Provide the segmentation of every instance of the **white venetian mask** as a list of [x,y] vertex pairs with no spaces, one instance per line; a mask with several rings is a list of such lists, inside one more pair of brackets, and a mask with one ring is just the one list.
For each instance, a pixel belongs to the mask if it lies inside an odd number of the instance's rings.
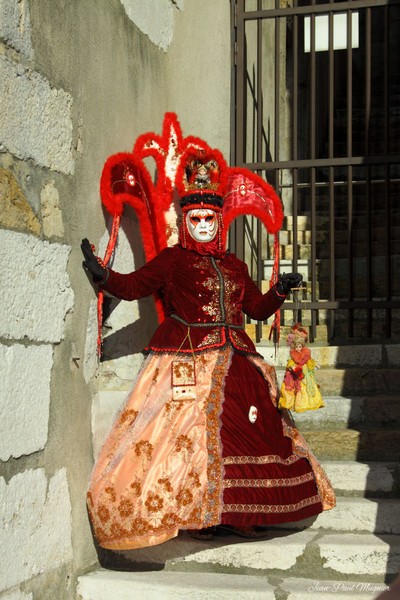
[[216,212],[210,209],[192,209],[187,212],[186,219],[187,228],[191,237],[196,241],[201,242],[211,242],[215,237],[218,230],[218,221]]

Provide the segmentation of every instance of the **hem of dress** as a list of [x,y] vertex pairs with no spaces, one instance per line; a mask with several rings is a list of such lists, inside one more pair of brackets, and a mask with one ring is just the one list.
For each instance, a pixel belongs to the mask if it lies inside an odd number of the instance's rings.
[[[301,458],[305,458],[308,462],[314,474],[317,491],[322,505],[322,511],[330,510],[336,507],[336,499],[334,490],[332,484],[303,437],[297,428],[288,423],[283,413],[281,413],[283,431],[283,435],[287,437],[291,440],[293,454]],[[302,448],[299,447],[299,441],[302,440]]]
[[248,512],[238,513],[240,512],[223,512],[221,516],[221,524],[239,526],[266,526],[283,525],[295,522],[299,523],[317,516],[325,510],[321,501],[319,501],[293,512],[280,513]]
[[126,538],[113,542],[106,542],[102,543],[98,542],[99,546],[105,549],[112,550],[130,550],[143,548],[162,544],[178,536],[180,529],[176,529],[171,532],[163,534],[159,536],[154,535],[148,536],[142,535],[144,536],[137,537],[130,539]]
[[317,410],[325,407],[325,404],[321,404],[317,406],[310,407],[302,409],[296,409],[292,406],[286,406],[286,405],[282,403],[281,405],[281,402],[278,406],[279,409],[284,409],[289,410],[296,413],[301,413],[314,410]]

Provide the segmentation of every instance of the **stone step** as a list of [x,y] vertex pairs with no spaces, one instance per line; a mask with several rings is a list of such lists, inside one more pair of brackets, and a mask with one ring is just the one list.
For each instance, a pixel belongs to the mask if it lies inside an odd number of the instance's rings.
[[338,496],[358,496],[369,497],[398,496],[400,487],[400,467],[398,463],[394,462],[366,462],[325,460],[321,462],[322,466],[330,480]]
[[369,461],[400,461],[400,428],[395,429],[366,429],[362,430],[348,429],[304,430],[302,432],[314,454],[321,460]]
[[300,413],[291,412],[297,427],[303,431],[313,429],[317,427],[321,429],[330,429],[333,425],[337,428],[358,427],[369,423],[379,427],[386,426],[391,426],[396,428],[400,422],[400,399],[397,395],[379,396],[351,397],[339,396],[323,396],[325,406],[317,410]]
[[[307,345],[311,351],[312,357],[321,367],[380,367],[384,366],[397,368],[400,363],[400,344],[382,344],[344,345],[340,346],[316,343],[311,343]],[[282,336],[280,345],[275,353],[274,345],[270,342],[257,344],[256,349],[262,355],[264,359],[278,367],[284,367],[289,357],[289,349],[285,342],[285,338]]]
[[246,575],[218,573],[167,572],[163,571],[141,572],[113,572],[100,569],[78,578],[78,592],[80,600],[175,600],[191,598],[195,600],[230,600],[234,598],[246,600],[275,600],[274,587],[263,579]]
[[337,506],[331,510],[325,511],[315,517],[296,522],[292,522],[276,525],[277,529],[294,530],[309,529],[328,530],[332,532],[342,532],[384,534],[400,535],[400,522],[398,518],[400,510],[400,498],[371,498],[345,497],[337,496]]
[[366,366],[362,368],[335,369],[323,367],[317,371],[317,379],[321,389],[326,396],[355,396],[391,394],[399,394],[400,390],[400,378],[396,377],[396,368],[375,368]]
[[[181,532],[178,537],[161,545],[135,550],[112,552],[104,551],[100,558],[103,566],[114,569],[143,571],[145,567],[153,573],[162,568],[164,572],[181,572],[183,587],[186,581],[184,574],[189,572],[193,577],[200,571],[208,574],[212,580],[215,574],[229,573],[235,580],[238,573],[251,589],[250,577],[256,575],[265,582],[287,577],[290,571],[290,577],[308,578],[313,577],[315,581],[331,578],[346,580],[349,576],[360,581],[381,582],[385,574],[391,576],[397,573],[400,566],[400,536],[349,532],[327,533],[310,530],[304,531],[283,531],[275,528],[270,530],[265,539],[249,541],[220,530],[212,541],[204,542],[191,539],[186,532]],[[83,596],[85,600],[91,600],[92,596]],[[80,583],[79,590],[82,595],[83,587]],[[98,596],[95,600],[101,600],[102,596]]]
[[[377,368],[365,366],[364,368],[348,367],[350,368],[339,368],[323,367],[316,371],[316,380],[324,396],[345,396],[357,397],[369,395],[390,395],[399,394],[400,390],[400,380],[396,377],[396,368]],[[284,368],[279,366],[276,370],[279,384],[282,382],[284,375]]]
[[134,598],[140,600],[186,600],[189,596],[194,600],[274,600],[281,598],[288,600],[323,600],[330,598],[337,600],[373,600],[379,593],[388,589],[386,584],[378,582],[339,580],[330,580],[319,581],[315,579],[295,578],[286,577],[278,583],[271,583],[264,577],[219,573],[201,573],[162,571],[119,573],[100,569],[78,578],[78,591],[80,600],[130,600]]
[[376,600],[377,596],[388,590],[389,586],[385,583],[357,582],[349,580],[343,581],[326,580],[318,581],[311,579],[290,578],[283,581],[280,587],[286,594],[284,600],[361,600]]
[[[366,319],[365,315],[363,319],[359,318],[359,320],[353,320],[353,336],[359,340],[370,339],[366,326]],[[387,336],[386,329],[386,322],[382,319],[378,320],[374,319],[372,323],[372,337],[377,340],[383,339]],[[400,338],[400,320],[393,314],[390,331],[392,340],[397,342]],[[348,325],[344,322],[337,321],[335,324],[335,337],[344,339],[348,337]]]

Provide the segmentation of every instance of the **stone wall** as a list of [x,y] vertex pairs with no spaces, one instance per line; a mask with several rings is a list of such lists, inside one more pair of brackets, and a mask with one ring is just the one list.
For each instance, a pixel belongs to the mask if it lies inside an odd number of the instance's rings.
[[[90,569],[97,559],[85,508],[85,493],[92,466],[91,403],[103,389],[124,389],[130,385],[142,361],[140,350],[156,324],[151,300],[133,304],[113,302],[106,332],[120,334],[108,345],[108,359],[99,367],[95,354],[96,328],[95,293],[81,267],[80,239],[85,236],[103,249],[107,241],[109,221],[99,205],[98,182],[105,159],[114,152],[130,150],[137,135],[145,131],[160,131],[165,111],[177,111],[185,134],[199,135],[228,155],[229,141],[230,44],[229,1],[165,0],[59,0],[0,0],[0,273],[2,296],[0,319],[1,394],[0,401],[0,600],[73,600],[76,575]],[[115,265],[122,270],[131,270],[144,262],[135,215],[125,215]]]

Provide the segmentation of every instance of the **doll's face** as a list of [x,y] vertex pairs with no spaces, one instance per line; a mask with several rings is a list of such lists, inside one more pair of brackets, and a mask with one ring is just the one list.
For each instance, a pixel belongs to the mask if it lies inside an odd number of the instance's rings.
[[215,237],[218,230],[218,224],[217,213],[210,209],[192,209],[187,212],[186,218],[187,228],[191,236],[195,241],[202,242],[211,242]]

